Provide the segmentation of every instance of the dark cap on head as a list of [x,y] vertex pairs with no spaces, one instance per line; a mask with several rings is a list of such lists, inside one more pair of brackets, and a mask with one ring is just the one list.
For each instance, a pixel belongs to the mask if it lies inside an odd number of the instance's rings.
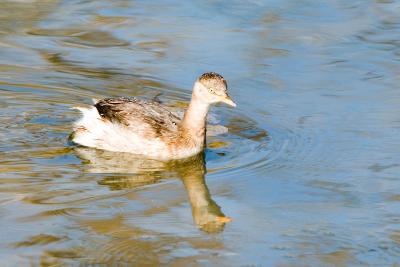
[[233,100],[229,97],[227,90],[227,83],[225,79],[219,74],[214,72],[208,72],[203,74],[198,78],[197,82],[198,82],[209,92],[208,96],[210,100],[210,103],[214,103],[221,102],[225,103],[231,106],[236,107],[236,105]]
[[208,88],[223,88],[224,91],[228,90],[227,89],[227,84],[225,79],[220,74],[213,72],[209,72],[202,74],[199,78],[199,80],[202,84]]

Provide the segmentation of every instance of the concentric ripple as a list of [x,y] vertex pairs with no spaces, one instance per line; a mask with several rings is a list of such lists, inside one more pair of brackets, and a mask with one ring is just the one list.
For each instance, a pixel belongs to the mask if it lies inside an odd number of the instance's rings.
[[[207,162],[210,172],[215,172],[215,175],[220,176],[228,175],[233,176],[239,173],[241,176],[246,175],[252,176],[254,172],[268,172],[277,169],[282,169],[299,168],[306,160],[313,165],[319,166],[324,159],[320,142],[320,136],[324,133],[304,127],[308,120],[317,120],[317,118],[301,118],[297,124],[290,123],[283,120],[279,120],[266,116],[254,116],[258,119],[250,119],[249,115],[245,115],[239,110],[235,110],[228,113],[225,109],[222,114],[218,114],[229,131],[226,135],[213,137],[209,139],[207,153]],[[225,146],[217,148],[212,148],[214,142],[223,142],[229,144]],[[266,125],[264,128],[259,125]],[[292,128],[294,124],[297,128]],[[291,125],[291,128],[285,125]]]

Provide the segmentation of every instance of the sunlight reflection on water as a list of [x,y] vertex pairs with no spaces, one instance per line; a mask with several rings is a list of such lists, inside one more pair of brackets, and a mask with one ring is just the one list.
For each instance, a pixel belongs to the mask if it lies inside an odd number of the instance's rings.
[[[175,2],[119,1],[6,0],[0,9],[0,187],[0,265],[15,266],[142,265],[295,266],[392,266],[400,263],[399,157],[400,129],[399,111],[400,1],[285,1]],[[209,137],[205,157],[186,162],[167,164],[71,146],[68,142],[72,122],[80,115],[70,107],[90,104],[92,98],[111,96],[137,96],[150,99],[157,95],[170,106],[184,108],[190,96],[193,79],[206,70],[223,73],[238,107],[233,110],[220,106],[211,109],[212,123],[228,128],[228,133]],[[233,217],[232,223],[217,220],[222,216]]]

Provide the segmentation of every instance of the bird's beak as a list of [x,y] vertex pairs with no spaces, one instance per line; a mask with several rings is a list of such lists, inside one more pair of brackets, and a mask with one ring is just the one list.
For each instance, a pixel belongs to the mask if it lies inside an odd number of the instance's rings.
[[229,105],[233,107],[236,107],[237,106],[231,98],[227,95],[226,95],[222,97],[220,101]]

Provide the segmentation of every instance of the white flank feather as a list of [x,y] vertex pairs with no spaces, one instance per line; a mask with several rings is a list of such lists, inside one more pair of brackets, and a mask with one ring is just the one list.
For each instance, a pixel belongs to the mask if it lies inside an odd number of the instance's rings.
[[148,140],[139,134],[143,131],[140,126],[136,127],[135,131],[117,123],[113,123],[107,120],[103,120],[95,107],[88,108],[78,107],[74,107],[83,113],[83,117],[74,123],[74,129],[73,142],[84,146],[107,150],[109,151],[126,152],[145,155],[161,159],[168,156],[164,155],[167,151],[164,143],[157,139]]

